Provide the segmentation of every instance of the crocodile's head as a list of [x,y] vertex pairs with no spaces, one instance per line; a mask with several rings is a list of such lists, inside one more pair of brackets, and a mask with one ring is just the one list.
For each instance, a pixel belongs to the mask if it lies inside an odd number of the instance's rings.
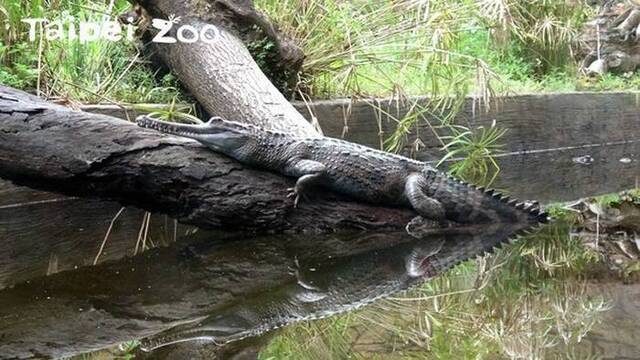
[[203,125],[206,129],[204,133],[200,135],[199,141],[205,145],[216,151],[227,153],[238,149],[251,140],[254,136],[251,125],[249,125],[228,121],[218,117],[213,117],[208,122]]
[[218,117],[211,118],[208,122],[201,124],[188,124],[176,123],[164,121],[154,118],[150,115],[143,115],[136,119],[137,124],[142,127],[154,129],[164,133],[190,138],[196,140],[214,150],[221,153],[230,154],[244,145],[254,137],[253,126],[225,120]]

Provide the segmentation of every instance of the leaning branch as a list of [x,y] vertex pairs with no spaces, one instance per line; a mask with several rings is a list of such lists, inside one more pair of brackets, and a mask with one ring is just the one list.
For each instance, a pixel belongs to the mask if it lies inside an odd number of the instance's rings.
[[111,117],[74,111],[64,107],[48,103],[36,97],[14,89],[0,86],[0,176],[21,185],[70,195],[110,199],[151,211],[165,213],[185,223],[207,228],[221,228],[226,230],[320,232],[354,229],[401,229],[414,214],[408,210],[378,207],[351,202],[331,194],[321,194],[294,209],[285,189],[293,185],[293,181],[275,174],[246,168],[233,160],[213,152],[190,140],[163,135],[154,131],[140,128],[129,122]]

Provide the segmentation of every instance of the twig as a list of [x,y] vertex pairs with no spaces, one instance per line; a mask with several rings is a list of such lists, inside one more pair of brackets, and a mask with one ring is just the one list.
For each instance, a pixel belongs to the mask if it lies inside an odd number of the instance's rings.
[[148,236],[148,230],[149,232],[151,214],[150,212],[146,212],[145,217],[146,215],[146,222],[144,234],[142,242],[142,249],[143,253],[147,248],[147,244],[146,243]]
[[138,236],[135,247],[134,252],[134,256],[137,255],[142,239],[144,233],[146,220],[147,212],[145,212],[141,226],[139,231]]
[[93,262],[93,265],[96,265],[99,259],[102,254],[107,241],[110,235],[115,222],[123,212],[126,208],[122,207],[118,212],[112,219],[106,233],[102,243],[96,256]]

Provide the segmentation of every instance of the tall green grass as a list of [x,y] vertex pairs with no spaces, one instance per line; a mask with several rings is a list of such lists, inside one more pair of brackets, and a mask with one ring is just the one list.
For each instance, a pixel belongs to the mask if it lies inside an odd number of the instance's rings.
[[[440,95],[485,94],[491,80],[500,77],[522,88],[544,87],[543,81],[548,75],[557,78],[561,73],[567,82],[577,78],[572,53],[576,37],[583,25],[597,11],[582,0],[573,1],[457,0],[409,1],[359,0],[345,2],[337,0],[310,0],[302,2],[293,0],[256,0],[256,6],[267,13],[283,30],[297,40],[307,56],[300,78],[299,89],[313,96],[395,95],[399,93]],[[490,76],[479,77],[477,71],[482,71]],[[501,83],[494,83],[499,89],[507,90]]]
[[70,18],[74,18],[75,22],[112,20],[131,5],[125,0],[119,0],[112,2],[89,2],[77,0],[35,0],[21,1],[5,0],[0,6],[0,80],[2,84],[37,92],[42,96],[71,101],[100,102],[169,102],[178,96],[177,81],[170,75],[158,80],[146,65],[144,59],[133,44],[126,41],[113,42],[102,40],[82,43],[78,40],[47,41],[43,36],[37,36],[36,42],[29,42],[28,37],[29,25],[20,21],[27,18],[44,18],[52,21],[62,20],[67,30]]
[[[302,2],[293,0],[276,1],[272,0],[258,0],[255,5],[266,12],[280,27],[300,44],[306,56],[297,89],[313,96],[351,96],[417,94],[457,95],[467,93],[476,80],[474,76],[478,68],[487,68],[481,59],[454,50],[459,37],[473,20],[472,5],[459,1],[402,2],[357,0],[348,2],[336,0],[311,0]],[[476,84],[478,88],[487,86],[484,82]]]
[[572,50],[577,44],[576,39],[582,26],[596,11],[594,7],[589,7],[586,1],[543,1],[527,0],[523,1],[505,0],[480,0],[479,5],[479,15],[489,29],[494,44],[493,48],[502,53],[509,52],[515,53],[521,56],[537,74],[547,74],[555,71],[568,69],[575,65],[572,55]]

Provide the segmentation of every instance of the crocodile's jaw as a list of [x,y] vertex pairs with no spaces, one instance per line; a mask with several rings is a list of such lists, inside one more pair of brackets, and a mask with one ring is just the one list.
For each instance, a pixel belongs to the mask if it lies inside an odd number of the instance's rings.
[[177,134],[183,136],[191,138],[196,140],[215,151],[230,155],[240,148],[249,141],[248,136],[230,131],[221,131],[223,132],[206,134],[185,135]]
[[175,135],[190,138],[198,141],[215,151],[229,155],[233,155],[235,151],[239,149],[251,139],[251,135],[245,131],[231,126],[226,126],[224,122],[212,121],[202,124],[186,124],[169,122],[151,118],[147,116],[142,116],[137,119],[138,126],[154,129],[167,134]]

